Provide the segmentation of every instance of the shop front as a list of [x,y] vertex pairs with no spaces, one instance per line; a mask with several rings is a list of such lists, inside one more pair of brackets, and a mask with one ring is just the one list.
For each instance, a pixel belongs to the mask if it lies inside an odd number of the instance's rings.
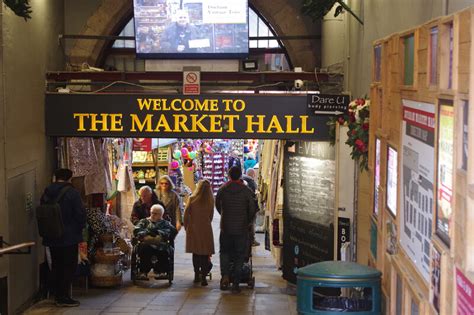
[[[90,208],[96,207],[93,200],[108,200],[109,208],[117,209],[108,213],[119,217],[123,223],[122,237],[127,240],[131,226],[129,219],[132,206],[137,198],[136,190],[144,185],[154,188],[161,175],[169,175],[185,203],[198,179],[210,180],[214,192],[227,181],[226,171],[236,160],[244,171],[250,167],[258,172],[259,207],[264,215],[258,220],[266,234],[266,249],[271,251],[286,280],[294,282],[297,269],[313,262],[333,259],[334,246],[333,237],[335,222],[335,149],[329,144],[328,115],[316,115],[308,108],[308,95],[230,95],[222,94],[187,97],[170,95],[116,94],[52,94],[46,94],[46,134],[57,139],[59,145],[58,166],[69,167],[76,171],[74,161],[86,161],[95,167],[95,171],[84,174],[80,185]],[[91,180],[99,181],[103,177],[102,189],[90,190]]]

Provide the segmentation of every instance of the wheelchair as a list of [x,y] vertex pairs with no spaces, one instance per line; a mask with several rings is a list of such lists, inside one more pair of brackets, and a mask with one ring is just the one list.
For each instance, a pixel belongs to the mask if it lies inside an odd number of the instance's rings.
[[131,281],[132,279],[133,284],[137,284],[138,279],[138,275],[141,274],[140,267],[140,257],[139,253],[143,246],[154,246],[158,247],[153,249],[156,255],[152,254],[151,259],[151,266],[154,271],[158,270],[158,264],[162,262],[158,260],[158,256],[166,256],[166,264],[167,268],[166,272],[154,277],[157,280],[168,280],[168,283],[171,287],[174,277],[174,240],[170,240],[162,241],[159,245],[153,245],[145,242],[136,237],[132,238],[132,249],[130,267]]

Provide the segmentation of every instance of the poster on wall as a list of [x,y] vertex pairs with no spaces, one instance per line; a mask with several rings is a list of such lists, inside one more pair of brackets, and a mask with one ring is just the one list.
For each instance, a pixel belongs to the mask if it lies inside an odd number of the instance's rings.
[[387,190],[386,194],[387,206],[388,210],[395,216],[397,215],[397,175],[398,163],[397,152],[394,148],[389,146],[387,152],[387,185],[386,183]]
[[380,198],[379,200],[380,174],[380,170],[381,148],[381,143],[380,139],[376,138],[375,141],[375,163],[374,184],[374,205],[373,214],[378,217],[379,203]]
[[460,269],[456,268],[456,277],[457,299],[457,315],[470,315],[474,314],[474,284],[464,275]]
[[453,189],[453,170],[454,162],[453,158],[454,148],[454,111],[453,102],[448,100],[439,100],[439,114],[438,141],[437,196],[436,227],[436,233],[449,247],[450,243],[451,217],[452,213]]
[[440,282],[441,278],[441,255],[437,249],[432,245],[431,264],[431,270],[430,293],[430,302],[434,307],[439,314],[440,311],[440,290],[441,286]]
[[434,201],[434,169],[435,119],[435,105],[403,99],[402,147],[401,158],[401,188],[400,192],[401,208],[400,214],[401,218],[400,243],[405,252],[425,279],[429,280],[431,242]]
[[468,124],[469,114],[468,116],[469,110],[469,102],[467,101],[463,101],[463,113],[462,120],[463,118],[462,131],[462,151],[461,149],[462,163],[461,168],[466,171],[467,171],[468,151]]

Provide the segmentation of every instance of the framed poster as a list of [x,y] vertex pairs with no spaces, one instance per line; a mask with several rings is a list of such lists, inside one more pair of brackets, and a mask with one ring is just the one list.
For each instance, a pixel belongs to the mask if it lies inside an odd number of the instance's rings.
[[400,216],[400,244],[409,258],[413,261],[414,265],[427,282],[430,270],[430,257],[434,204],[434,198],[435,166],[434,162],[435,152],[434,148],[435,140],[435,105],[431,104],[408,100],[402,100],[403,108],[401,165]]
[[461,159],[461,168],[466,171],[467,171],[468,151],[468,125],[469,102],[467,101],[463,101],[462,112],[462,122],[463,120],[462,129],[462,138]]
[[454,149],[454,111],[453,102],[449,100],[439,100],[438,142],[437,192],[436,223],[436,233],[449,247],[450,243],[451,219],[453,208],[452,210],[453,193],[453,171],[454,161],[453,157]]
[[387,186],[386,198],[387,202],[386,203],[388,210],[392,213],[393,217],[397,215],[397,181],[398,159],[398,154],[396,150],[392,147],[388,145],[387,156],[387,181],[386,188]]
[[440,311],[440,290],[441,286],[440,282],[441,278],[441,255],[437,249],[432,245],[431,264],[431,270],[430,293],[430,302],[434,307],[439,314]]
[[379,202],[380,198],[379,194],[380,180],[380,170],[381,148],[381,141],[379,138],[375,138],[375,162],[374,183],[374,203],[373,214],[378,217],[379,206]]

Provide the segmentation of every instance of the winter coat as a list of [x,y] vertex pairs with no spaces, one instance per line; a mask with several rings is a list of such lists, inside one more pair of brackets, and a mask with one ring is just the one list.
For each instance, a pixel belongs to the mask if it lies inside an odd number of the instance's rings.
[[164,204],[165,212],[165,213],[163,217],[171,222],[173,226],[176,226],[176,222],[178,221],[182,224],[183,220],[182,219],[182,214],[181,203],[180,199],[178,195],[175,191],[171,191],[167,194],[170,194],[170,200],[165,200],[165,199],[162,193],[158,190],[156,193],[158,197],[158,201],[159,199],[163,206]]
[[168,221],[163,219],[156,222],[151,221],[148,217],[139,221],[135,228],[133,232],[134,236],[141,238],[146,236],[159,237],[160,240],[160,244],[155,244],[158,248],[163,249],[166,247],[166,241],[173,241],[178,233],[175,227]]
[[43,245],[51,247],[64,247],[78,244],[83,241],[82,235],[82,231],[86,223],[86,211],[84,207],[79,193],[70,183],[64,182],[55,182],[46,188],[41,198],[41,204],[54,200],[59,194],[62,188],[68,185],[71,186],[64,194],[59,202],[61,209],[61,214],[64,227],[64,232],[61,238],[57,239],[49,239],[43,238]]
[[257,210],[253,192],[240,180],[238,181],[231,181],[223,185],[218,191],[216,195],[216,209],[221,215],[221,231],[229,235],[240,235],[248,233],[249,225],[252,222]]
[[214,208],[214,200],[202,200],[206,198],[201,198],[197,200],[193,197],[191,197],[187,206],[186,207],[184,215],[184,226],[186,230],[186,243],[185,248],[187,253],[192,253],[198,255],[211,255],[215,253],[214,246],[214,241],[212,227],[211,223],[213,218]]

